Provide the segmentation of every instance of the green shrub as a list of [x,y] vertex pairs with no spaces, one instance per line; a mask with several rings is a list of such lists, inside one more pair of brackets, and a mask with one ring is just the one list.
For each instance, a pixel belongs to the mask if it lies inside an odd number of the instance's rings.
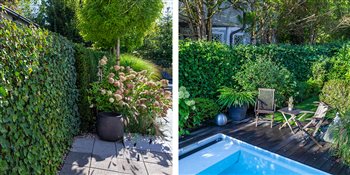
[[73,135],[77,133],[79,126],[77,100],[78,94],[76,84],[76,74],[73,44],[68,40],[53,33],[49,33],[45,30],[16,25],[16,23],[1,18],[0,23],[0,78],[0,146],[0,172],[7,174],[56,174],[59,167],[63,160],[62,158],[70,146]]
[[90,88],[90,84],[98,80],[98,76],[97,75],[98,71],[97,67],[99,59],[103,57],[104,55],[108,55],[108,53],[97,51],[90,49],[86,48],[79,44],[75,44],[75,53],[76,63],[75,65],[77,73],[77,80],[76,84],[79,91],[78,105],[81,123],[80,128],[81,131],[84,132],[92,131],[95,126],[95,115],[92,111],[89,104],[88,99],[88,89]]
[[296,83],[292,74],[285,68],[276,64],[269,59],[258,58],[258,59],[254,61],[250,60],[245,63],[242,67],[242,70],[240,71],[233,77],[243,89],[243,90],[253,92],[257,92],[258,88],[270,88],[275,89],[275,97],[277,100],[277,105],[281,105],[284,104],[289,96],[292,96],[296,88]]
[[121,60],[120,65],[123,66],[127,67],[128,66],[132,68],[132,69],[136,71],[140,71],[147,70],[147,73],[148,77],[154,80],[158,80],[161,79],[161,75],[159,70],[157,66],[151,62],[147,60],[142,59],[128,54],[125,54],[121,55]]
[[207,120],[212,119],[219,113],[220,109],[219,105],[213,100],[206,98],[195,98],[193,99],[195,103],[196,109],[191,111],[190,113],[189,120],[186,127],[189,129],[193,128],[199,125],[204,121]]
[[326,82],[324,86],[320,95],[320,100],[328,104],[334,108],[341,112],[345,112],[349,110],[350,110],[350,83],[344,80],[331,80],[327,82]]
[[347,45],[341,49],[338,54],[337,53],[334,57],[333,56],[329,62],[330,64],[329,66],[330,68],[327,74],[327,80],[338,79],[340,79],[350,81],[350,45]]
[[[274,62],[284,67],[292,73],[298,82],[306,82],[312,75],[311,67],[314,62],[323,58],[329,58],[335,55],[345,43],[338,42],[320,45],[261,45],[257,46],[249,45],[242,45],[231,48],[223,44],[213,42],[193,41],[183,41],[179,43],[179,84],[182,86],[186,86],[193,97],[207,97],[215,99],[217,96],[217,90],[222,86],[233,87],[237,82],[232,81],[231,77],[236,74],[242,64],[248,60],[254,60],[258,58],[269,58]],[[298,94],[301,96],[308,95],[306,94]],[[301,87],[297,90],[301,91]]]
[[195,101],[189,99],[190,95],[186,89],[186,88],[182,86],[182,87],[179,88],[179,133],[180,137],[182,135],[189,134],[188,128],[187,126],[189,123],[189,118],[191,110],[195,110],[196,109],[195,105]]
[[234,57],[231,49],[226,45],[220,43],[216,43],[197,41],[199,42],[181,42],[179,49],[179,82],[180,86],[185,86],[192,96],[193,97],[199,97],[215,99],[218,95],[217,90],[222,86],[227,86],[231,87],[235,84],[232,80],[232,76],[236,73],[239,67],[240,61],[239,57]]

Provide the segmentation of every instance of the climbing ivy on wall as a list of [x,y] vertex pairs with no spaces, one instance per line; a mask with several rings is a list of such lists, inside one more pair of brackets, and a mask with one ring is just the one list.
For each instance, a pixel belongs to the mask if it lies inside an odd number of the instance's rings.
[[76,76],[73,44],[65,38],[41,29],[30,27],[20,26],[13,22],[4,19],[0,21],[0,138],[0,172],[8,174],[56,174],[59,166],[62,162],[62,157],[69,147],[73,136],[78,130],[79,121],[77,103],[77,99],[78,95],[76,85]]

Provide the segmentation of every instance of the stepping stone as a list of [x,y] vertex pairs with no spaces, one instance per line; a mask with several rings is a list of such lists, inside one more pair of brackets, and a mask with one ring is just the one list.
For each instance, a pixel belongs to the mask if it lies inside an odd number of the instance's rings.
[[88,175],[89,173],[89,167],[81,167],[76,165],[64,164],[64,165],[59,173],[59,175]]

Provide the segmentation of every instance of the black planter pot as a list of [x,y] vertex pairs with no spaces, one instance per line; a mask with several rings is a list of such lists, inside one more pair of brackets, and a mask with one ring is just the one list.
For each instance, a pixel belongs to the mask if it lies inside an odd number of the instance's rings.
[[248,110],[248,105],[243,105],[245,106],[232,106],[230,107],[228,113],[229,111],[229,117],[234,121],[240,121],[245,119],[246,118],[247,108]]
[[122,140],[124,135],[124,129],[123,118],[121,114],[112,112],[99,112],[97,115],[97,121],[96,125],[97,133],[100,138],[101,139],[107,141],[115,141]]

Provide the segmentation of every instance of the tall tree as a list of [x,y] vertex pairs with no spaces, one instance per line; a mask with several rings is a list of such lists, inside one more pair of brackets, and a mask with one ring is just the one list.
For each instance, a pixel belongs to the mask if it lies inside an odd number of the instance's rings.
[[113,48],[116,55],[116,61],[118,65],[120,61],[120,41],[127,43],[130,48],[141,43],[146,32],[160,15],[163,5],[162,0],[82,0],[79,8],[78,9],[78,28],[83,38],[87,41],[91,41],[100,46]]
[[222,11],[231,7],[233,5],[226,0],[180,0],[180,5],[179,3],[180,8],[180,12],[179,14],[187,21],[192,32],[196,39],[212,41],[212,27],[213,23],[212,19],[214,15]]
[[82,42],[82,39],[77,28],[76,23],[76,0],[46,0],[42,2],[44,7],[44,15],[42,15],[44,18],[44,26],[51,31],[58,33],[70,39],[75,42]]

